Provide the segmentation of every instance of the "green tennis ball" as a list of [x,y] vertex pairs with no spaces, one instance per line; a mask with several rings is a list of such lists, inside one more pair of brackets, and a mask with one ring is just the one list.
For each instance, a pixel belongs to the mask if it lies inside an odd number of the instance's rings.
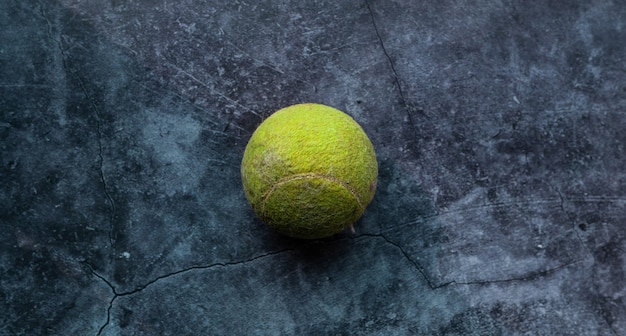
[[377,180],[378,168],[374,148],[361,127],[347,114],[328,106],[308,103],[290,106],[277,111],[263,122],[253,134],[246,147],[241,166],[242,181],[246,196],[256,214],[268,225],[282,234],[296,238],[313,239],[331,236],[352,225],[360,217],[374,196]]

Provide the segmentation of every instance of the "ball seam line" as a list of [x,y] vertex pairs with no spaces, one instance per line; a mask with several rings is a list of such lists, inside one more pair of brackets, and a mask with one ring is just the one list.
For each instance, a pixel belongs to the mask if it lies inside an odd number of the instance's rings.
[[267,199],[272,192],[279,186],[283,184],[294,180],[310,178],[319,178],[327,180],[338,184],[342,186],[352,194],[356,200],[359,207],[363,212],[364,208],[359,196],[355,189],[347,183],[329,175],[317,173],[301,173],[286,177],[279,180],[271,186],[269,190],[264,193],[261,198],[261,208],[262,213],[265,209],[265,204]]

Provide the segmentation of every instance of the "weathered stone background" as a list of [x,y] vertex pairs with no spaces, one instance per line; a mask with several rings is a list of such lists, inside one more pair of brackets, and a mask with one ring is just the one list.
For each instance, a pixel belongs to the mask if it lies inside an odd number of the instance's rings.
[[[622,1],[376,1],[330,1],[0,0],[0,334],[15,335],[281,335],[626,335],[626,3]],[[300,101],[324,103],[346,111],[362,125],[376,147],[380,168],[378,192],[352,236],[349,231],[325,241],[303,242],[280,237],[256,219],[242,192],[238,166],[247,141],[258,124],[275,110]]]

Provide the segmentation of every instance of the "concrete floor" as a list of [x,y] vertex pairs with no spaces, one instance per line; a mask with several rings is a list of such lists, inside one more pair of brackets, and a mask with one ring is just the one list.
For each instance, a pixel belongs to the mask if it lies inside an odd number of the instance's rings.
[[[626,335],[626,4],[622,1],[557,1],[532,3],[517,1],[326,1],[6,0],[0,2],[0,288],[0,335]],[[362,125],[376,148],[380,170],[377,195],[351,235],[350,231],[320,241],[298,241],[279,236],[257,219],[244,198],[238,167],[247,141],[262,120],[278,109],[299,102],[320,102],[345,111]]]

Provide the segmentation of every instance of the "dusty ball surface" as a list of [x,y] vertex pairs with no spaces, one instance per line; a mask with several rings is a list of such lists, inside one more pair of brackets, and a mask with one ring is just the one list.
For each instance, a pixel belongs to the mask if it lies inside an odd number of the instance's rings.
[[241,174],[246,197],[261,220],[282,234],[296,238],[313,239],[331,236],[352,225],[362,214],[374,195],[376,187],[378,170],[375,152],[371,142],[359,124],[347,114],[329,106],[308,103],[289,106],[274,113],[261,124],[252,135],[245,150],[241,166]]

